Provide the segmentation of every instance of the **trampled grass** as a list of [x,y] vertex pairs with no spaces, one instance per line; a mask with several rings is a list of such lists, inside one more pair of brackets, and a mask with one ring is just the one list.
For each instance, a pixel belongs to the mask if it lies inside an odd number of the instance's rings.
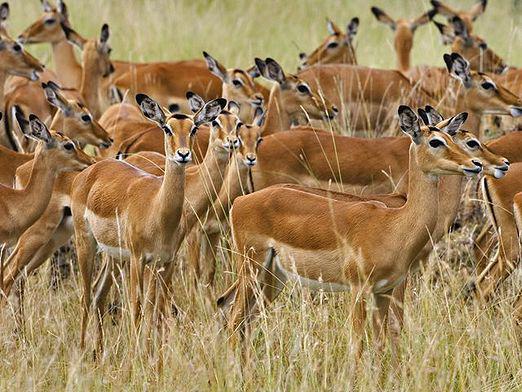
[[[0,330],[0,388],[23,390],[139,390],[146,389],[195,391],[204,390],[370,390],[520,390],[522,382],[522,361],[517,327],[512,323],[511,307],[518,285],[516,279],[509,280],[495,302],[481,308],[463,300],[462,290],[466,279],[455,260],[470,265],[465,234],[451,236],[441,244],[426,271],[414,278],[407,298],[405,328],[400,340],[400,365],[394,369],[388,365],[389,349],[385,349],[384,370],[380,373],[376,356],[371,347],[356,366],[350,353],[351,337],[350,294],[324,294],[311,300],[304,290],[291,286],[256,324],[253,360],[249,367],[241,369],[239,353],[230,348],[220,332],[221,322],[215,307],[215,299],[234,278],[219,270],[215,287],[210,289],[195,285],[183,264],[175,277],[174,298],[181,314],[168,320],[167,343],[163,349],[164,371],[160,377],[146,360],[135,352],[136,343],[130,331],[127,311],[111,326],[111,316],[106,317],[106,356],[97,362],[92,361],[92,338],[86,353],[79,350],[80,310],[80,292],[78,278],[74,278],[56,291],[49,290],[48,267],[43,268],[27,282],[25,303],[26,323],[23,337],[16,330],[10,306],[3,309]],[[140,61],[198,58],[205,49],[228,66],[250,66],[254,56],[275,58],[289,71],[295,71],[299,51],[311,51],[325,36],[325,16],[344,26],[354,16],[361,17],[361,26],[356,40],[359,64],[392,68],[395,60],[390,29],[376,22],[368,10],[371,5],[380,6],[393,16],[415,16],[427,10],[428,1],[377,0],[370,3],[363,0],[341,1],[260,1],[84,0],[70,0],[68,4],[73,26],[87,37],[98,33],[102,22],[110,23],[113,58]],[[522,10],[515,8],[511,0],[490,1],[486,14],[477,21],[476,30],[509,64],[522,65],[520,21]],[[450,49],[440,44],[438,30],[423,25],[415,37],[414,64],[442,65],[442,54]],[[38,0],[13,0],[11,4],[11,31],[15,36],[41,13]],[[50,59],[49,47],[29,48],[42,59]],[[459,1],[465,8],[474,2]],[[90,335],[94,335],[94,326],[91,322]]]

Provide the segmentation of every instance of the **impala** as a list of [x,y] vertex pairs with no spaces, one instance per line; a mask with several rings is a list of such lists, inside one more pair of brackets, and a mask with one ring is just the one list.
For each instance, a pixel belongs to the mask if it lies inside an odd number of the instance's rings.
[[301,63],[297,70],[300,70],[318,64],[339,63],[356,65],[357,61],[354,47],[352,43],[359,26],[359,18],[353,17],[346,27],[346,32],[344,32],[331,20],[327,19],[327,27],[329,35],[322,43],[321,45],[308,55],[304,52],[299,55]]
[[[269,188],[235,200],[231,214],[231,221],[234,245],[239,254],[238,280],[219,302],[223,308],[231,305],[228,321],[229,332],[246,332],[260,305],[255,293],[256,287],[260,288],[263,302],[267,305],[277,297],[287,280],[296,280],[306,287],[334,290],[353,290],[353,325],[356,333],[361,339],[365,321],[365,301],[368,295],[374,295],[378,312],[374,325],[376,336],[383,336],[391,291],[405,278],[411,262],[429,239],[429,234],[436,226],[438,199],[438,176],[452,174],[475,174],[481,172],[482,164],[474,160],[444,133],[433,127],[420,127],[417,116],[409,107],[401,106],[399,112],[401,130],[411,137],[408,198],[402,208],[389,208],[378,202],[344,202],[283,188]],[[359,342],[355,352],[359,355],[362,347]]]
[[[225,101],[220,99],[209,102],[203,106],[192,116],[177,114],[166,115],[157,102],[144,95],[138,95],[136,99],[146,117],[161,127],[165,135],[165,175],[161,177],[152,176],[125,162],[109,159],[99,162],[77,176],[73,182],[72,203],[72,210],[75,233],[75,241],[83,284],[83,304],[81,346],[85,347],[85,336],[89,311],[91,304],[91,283],[94,266],[94,257],[98,248],[113,258],[130,258],[130,300],[135,327],[140,325],[144,267],[146,263],[152,262],[159,267],[168,267],[173,261],[174,256],[173,241],[181,221],[184,203],[185,175],[186,164],[191,160],[191,141],[200,124],[214,120],[225,105]],[[154,270],[154,266],[150,266],[151,272],[161,275],[160,271]]]

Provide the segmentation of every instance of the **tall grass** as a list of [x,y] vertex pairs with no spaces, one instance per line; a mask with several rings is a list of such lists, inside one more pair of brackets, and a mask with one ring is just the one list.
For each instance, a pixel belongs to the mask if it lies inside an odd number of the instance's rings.
[[[26,322],[23,336],[16,329],[10,306],[3,309],[0,330],[0,389],[31,390],[129,390],[156,389],[189,391],[204,390],[351,390],[521,390],[522,366],[516,326],[512,323],[511,304],[518,284],[511,280],[497,302],[481,308],[464,302],[461,290],[467,279],[456,260],[467,263],[466,234],[452,235],[436,249],[426,272],[416,276],[406,302],[405,330],[400,340],[401,357],[398,369],[387,367],[380,378],[375,353],[369,348],[356,368],[350,353],[351,338],[349,294],[323,294],[312,301],[299,287],[289,287],[258,322],[254,342],[254,360],[249,368],[241,368],[239,353],[230,348],[220,330],[221,324],[214,305],[215,296],[224,290],[233,278],[220,269],[215,288],[198,287],[182,265],[175,278],[174,299],[180,310],[180,316],[169,318],[163,375],[159,375],[146,359],[136,353],[125,309],[122,319],[111,326],[110,317],[106,318],[106,357],[92,362],[92,338],[85,353],[79,349],[80,290],[76,278],[54,292],[48,288],[48,268],[42,268],[28,283],[25,300]],[[105,21],[111,25],[113,58],[141,61],[199,58],[204,49],[229,66],[250,66],[254,56],[276,58],[289,72],[296,69],[298,52],[312,50],[325,35],[325,17],[329,17],[343,26],[354,16],[362,18],[357,40],[357,52],[360,64],[392,69],[395,62],[390,28],[376,22],[369,11],[370,4],[380,6],[393,16],[414,17],[426,10],[428,2],[389,0],[377,0],[371,3],[362,0],[342,1],[295,0],[287,1],[182,1],[70,0],[68,4],[73,25],[84,36],[98,35],[100,26]],[[511,64],[522,65],[520,19],[521,13],[507,0],[491,1],[485,16],[477,20],[476,31],[487,39],[488,43]],[[439,32],[430,25],[418,29],[413,63],[442,65],[441,54],[450,50],[440,45]],[[41,13],[38,0],[16,0],[11,2],[11,32],[16,35]],[[49,48],[42,46],[29,49],[43,59],[50,59]],[[474,2],[468,0],[460,2],[465,8]]]

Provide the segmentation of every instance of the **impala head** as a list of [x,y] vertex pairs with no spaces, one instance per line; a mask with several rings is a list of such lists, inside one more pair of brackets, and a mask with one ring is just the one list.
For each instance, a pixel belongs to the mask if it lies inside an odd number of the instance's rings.
[[41,84],[48,102],[58,110],[53,119],[52,127],[59,127],[66,136],[76,141],[81,145],[89,144],[103,148],[109,148],[113,141],[105,130],[93,117],[87,108],[79,101],[66,99],[61,93],[60,87],[56,83],[49,81],[50,82]]
[[320,96],[318,92],[312,90],[308,84],[295,75],[291,74],[285,74],[280,65],[274,60],[270,58],[263,60],[256,58],[255,61],[257,67],[262,76],[277,83],[280,93],[280,110],[284,111],[292,118],[296,120],[301,119],[305,119],[305,124],[307,118],[316,120],[323,119],[333,119],[339,110],[324,97]]
[[236,136],[238,141],[234,144],[239,146],[235,149],[238,156],[246,166],[251,167],[257,163],[257,149],[262,141],[261,132],[265,117],[265,113],[262,108],[257,108],[254,120],[252,124],[238,124],[236,131]]
[[484,165],[483,170],[484,174],[492,176],[496,178],[501,178],[506,174],[509,167],[509,161],[505,158],[495,154],[489,150],[486,146],[481,143],[473,133],[466,131],[460,128],[467,118],[467,113],[463,112],[449,119],[445,120],[441,114],[435,109],[428,105],[423,109],[419,109],[419,115],[426,126],[434,126],[449,134],[455,142],[471,156],[481,161]]
[[[166,158],[180,165],[182,165],[190,162],[192,153],[191,149],[193,140],[199,126],[205,123],[209,123],[215,119],[226,105],[226,100],[221,98],[210,101],[205,104],[195,113],[191,116],[177,113],[165,113],[158,103],[144,94],[136,94],[136,101],[145,117],[158,125],[165,132],[165,152]],[[189,97],[189,106],[191,104]]]
[[256,66],[247,70],[235,69],[228,69],[206,52],[202,52],[209,70],[215,75],[222,80],[223,84],[222,89],[222,96],[229,101],[234,101],[240,106],[241,110],[239,117],[244,121],[250,121],[257,107],[262,107],[264,98],[262,94],[258,91],[254,82],[254,78],[261,76]]
[[321,45],[308,55],[305,53],[299,53],[301,64],[298,68],[298,71],[317,64],[323,64],[340,63],[357,65],[355,51],[353,44],[353,40],[357,33],[359,25],[359,18],[355,17],[347,24],[346,31],[341,30],[335,23],[328,19],[327,22],[328,35]]
[[35,81],[39,78],[38,73],[43,71],[43,65],[35,58],[24,50],[23,46],[9,38],[5,37],[0,37],[0,70],[10,75],[23,77]]
[[476,3],[468,10],[456,10],[440,1],[436,0],[431,0],[431,3],[434,8],[434,11],[439,14],[445,16],[450,22],[453,18],[457,17],[461,19],[465,25],[468,31],[471,33],[473,28],[473,23],[479,16],[483,14],[486,8],[487,4],[487,0],[481,0]]
[[448,134],[433,126],[421,126],[418,117],[412,109],[407,106],[401,105],[398,111],[400,127],[402,131],[412,139],[412,148],[414,149],[416,162],[420,169],[427,174],[436,175],[461,174],[470,175],[479,174],[482,170],[483,165],[480,160],[469,155],[466,151],[456,144]]
[[504,72],[508,68],[504,60],[488,47],[487,43],[480,37],[469,33],[463,21],[459,18],[455,16],[452,26],[446,25],[436,22],[434,22],[441,34],[445,44],[452,43],[452,52],[458,53],[468,60],[473,70],[478,70],[482,72],[488,72],[500,74]]
[[15,108],[15,117],[25,137],[29,138],[38,142],[42,145],[43,151],[50,160],[55,170],[59,172],[81,171],[95,162],[94,158],[85,153],[70,139],[60,132],[54,131],[49,131],[45,124],[34,114],[30,114],[27,120],[22,112],[19,108]]
[[57,7],[53,7],[46,1],[42,1],[43,10],[43,14],[20,34],[17,39],[21,43],[25,43],[29,44],[36,43],[57,43],[65,40],[66,38],[65,34],[61,26],[62,23],[69,27],[70,27],[67,8],[64,2],[60,0],[57,0]]
[[417,28],[428,23],[432,19],[436,12],[433,10],[427,12],[416,18],[410,19],[405,19],[401,18],[395,20],[378,7],[371,7],[371,11],[378,21],[387,25],[395,32],[394,43],[394,47],[398,57],[399,67],[401,70],[405,71],[409,69],[410,55],[413,45],[414,34]]
[[470,63],[460,55],[456,53],[444,54],[444,59],[451,76],[461,81],[464,87],[463,92],[467,107],[476,113],[481,114],[486,114],[509,115],[517,117],[522,115],[522,100],[517,96],[503,86],[497,84],[489,77],[483,73],[470,70]]
[[62,22],[61,26],[66,36],[67,40],[82,50],[82,62],[84,65],[95,67],[95,71],[103,77],[107,77],[114,72],[114,67],[110,59],[110,54],[112,50],[108,43],[108,40],[110,35],[109,26],[106,24],[102,25],[99,39],[86,39],[81,36],[75,31]]

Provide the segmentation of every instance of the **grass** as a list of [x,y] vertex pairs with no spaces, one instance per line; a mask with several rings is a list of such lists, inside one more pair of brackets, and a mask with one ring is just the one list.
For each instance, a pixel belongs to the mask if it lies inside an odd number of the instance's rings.
[[[160,377],[134,349],[135,345],[124,310],[122,322],[112,325],[108,316],[106,326],[106,356],[94,364],[90,350],[83,352],[78,347],[79,337],[80,291],[76,277],[56,291],[49,290],[47,266],[30,279],[26,291],[26,322],[24,339],[16,332],[10,308],[4,308],[0,328],[0,389],[35,390],[218,390],[414,390],[520,390],[522,362],[516,327],[512,324],[511,305],[517,286],[516,279],[510,280],[496,302],[485,308],[463,302],[461,291],[466,279],[458,262],[470,264],[466,246],[467,234],[460,233],[449,238],[439,246],[427,271],[415,277],[406,305],[406,327],[400,341],[401,361],[395,372],[387,367],[380,382],[375,355],[371,349],[365,352],[357,374],[349,349],[351,342],[349,294],[325,294],[313,300],[297,287],[289,287],[257,324],[253,365],[241,370],[238,353],[229,347],[219,332],[220,324],[213,301],[233,279],[221,270],[215,287],[210,294],[206,288],[195,285],[183,265],[176,277],[174,298],[181,311],[181,316],[169,320],[167,344],[164,348],[165,370]],[[377,0],[371,3],[362,0],[338,1],[295,0],[282,2],[270,1],[180,1],[70,0],[68,4],[74,28],[86,36],[98,34],[101,23],[109,21],[114,58],[138,61],[169,60],[199,57],[204,49],[229,66],[250,66],[254,56],[275,58],[289,71],[295,70],[299,51],[312,51],[325,35],[325,17],[329,16],[343,26],[355,15],[362,19],[357,41],[359,64],[391,68],[395,63],[390,28],[376,22],[369,11],[370,5],[378,5],[394,16],[416,16],[425,11],[428,2],[389,0]],[[486,15],[477,20],[476,29],[510,64],[522,65],[522,55],[515,45],[521,41],[520,18],[522,10],[514,9],[510,0],[497,1],[489,5]],[[418,29],[413,62],[442,65],[442,53],[450,50],[440,44],[438,32],[430,25]],[[15,36],[42,12],[37,0],[11,1],[11,30]],[[43,59],[50,59],[49,47],[41,46],[29,49]],[[474,2],[469,0],[458,2],[467,7]]]

